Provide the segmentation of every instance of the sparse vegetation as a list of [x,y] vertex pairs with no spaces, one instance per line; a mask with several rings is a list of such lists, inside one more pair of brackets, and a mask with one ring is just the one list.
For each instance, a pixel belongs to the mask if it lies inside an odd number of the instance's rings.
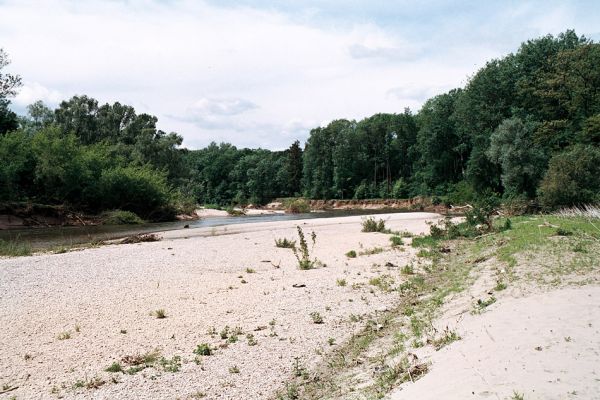
[[389,238],[390,241],[392,246],[394,247],[401,246],[404,244],[402,238],[402,237],[395,235]]
[[356,258],[357,256],[357,254],[355,250],[352,250],[348,251],[345,255],[347,256],[345,257],[352,258]]
[[385,251],[385,249],[381,247],[372,247],[374,248],[369,248],[364,250],[359,253],[359,255],[373,255],[381,253]]
[[316,324],[320,324],[324,323],[323,317],[322,317],[320,313],[315,311],[316,312],[312,312],[308,315],[311,317],[313,323]]
[[346,286],[347,283],[345,279],[337,279],[336,281],[336,285],[342,287]]
[[7,240],[0,239],[0,256],[18,257],[21,256],[28,256],[32,254],[32,250],[31,245],[27,242],[21,239],[17,236],[15,239]]
[[196,349],[193,352],[194,354],[202,356],[209,356],[213,354],[213,351],[209,344],[205,343],[200,343],[202,344],[197,345]]
[[158,309],[154,311],[154,316],[158,319],[163,319],[167,317],[166,312],[164,309]]
[[105,371],[113,373],[123,372],[123,369],[121,364],[117,362],[113,362],[110,366],[105,369]]
[[64,331],[66,332],[62,332],[57,336],[58,340],[64,340],[71,339],[72,335],[73,334],[69,331]]
[[235,365],[234,365],[230,367],[229,368],[229,372],[232,374],[236,374],[240,373],[240,372],[239,368]]
[[136,214],[134,212],[121,210],[113,210],[111,211],[106,211],[101,214],[101,218],[102,224],[107,225],[131,225],[142,224],[146,221],[143,220]]

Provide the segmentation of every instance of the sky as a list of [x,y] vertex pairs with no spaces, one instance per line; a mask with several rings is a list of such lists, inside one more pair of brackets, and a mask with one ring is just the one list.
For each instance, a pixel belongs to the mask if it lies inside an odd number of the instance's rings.
[[207,0],[203,1],[181,0],[0,0],[0,45],[13,61],[6,71],[21,74],[24,84],[11,106],[17,113],[24,113],[27,105],[41,99],[51,108],[74,95],[87,94],[103,104],[117,101],[158,117],[160,130],[182,134],[187,148],[201,148],[212,142],[230,142],[239,147],[262,147],[280,151],[296,140],[305,141],[311,129],[340,118],[360,119],[379,112],[398,113],[408,107],[416,113],[427,98],[464,84],[487,61],[516,51],[522,41],[571,29],[596,41],[600,40],[600,1],[499,1],[311,0]]

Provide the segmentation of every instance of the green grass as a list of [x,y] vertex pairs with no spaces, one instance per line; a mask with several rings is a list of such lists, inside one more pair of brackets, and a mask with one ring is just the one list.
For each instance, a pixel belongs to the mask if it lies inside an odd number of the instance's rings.
[[6,240],[0,238],[0,256],[18,257],[21,256],[28,256],[32,254],[32,247],[28,242],[22,241],[18,236],[14,239]]
[[110,366],[105,369],[105,371],[113,373],[123,372],[123,369],[120,363],[116,362],[113,362]]

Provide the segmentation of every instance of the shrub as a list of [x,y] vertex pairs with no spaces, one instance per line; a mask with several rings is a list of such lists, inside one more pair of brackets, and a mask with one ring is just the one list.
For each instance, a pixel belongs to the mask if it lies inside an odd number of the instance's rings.
[[322,316],[317,312],[312,312],[309,314],[314,324],[322,324],[324,321]]
[[303,199],[293,199],[286,207],[286,212],[293,213],[308,213],[311,211],[309,202],[307,200]]
[[141,224],[145,222],[138,216],[134,213],[130,211],[117,210],[103,212],[101,216],[102,224],[107,225],[128,225]]
[[176,211],[171,204],[171,190],[167,183],[166,174],[146,166],[140,167],[127,167],[118,167],[103,171],[98,182],[98,190],[101,201],[101,207],[105,209],[119,209],[133,212],[145,218],[156,220],[172,219]]
[[385,220],[381,219],[377,220],[373,217],[367,217],[362,220],[362,232],[379,232],[384,233],[388,232],[385,225]]
[[356,258],[357,256],[357,254],[355,250],[350,250],[352,251],[348,251],[345,255],[349,258]]
[[195,354],[203,356],[209,356],[213,354],[213,351],[210,346],[206,343],[202,343],[202,344],[197,345],[197,348],[192,352]]
[[294,248],[296,244],[296,242],[292,240],[288,240],[287,238],[281,238],[279,239],[275,239],[275,241],[276,247],[281,248]]
[[554,208],[560,206],[582,205],[588,203],[594,203],[600,201],[600,149],[590,146],[578,145],[566,151],[556,155],[550,160],[548,169],[541,183],[538,193],[541,204],[548,208]]

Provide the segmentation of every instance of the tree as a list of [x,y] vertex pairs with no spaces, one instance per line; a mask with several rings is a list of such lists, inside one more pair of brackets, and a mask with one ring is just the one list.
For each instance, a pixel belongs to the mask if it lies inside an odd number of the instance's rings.
[[8,56],[6,52],[0,47],[0,100],[15,96],[17,88],[22,85],[22,80],[20,76],[6,73],[2,73],[2,69],[9,65],[10,61]]
[[490,145],[487,154],[491,161],[501,166],[501,178],[506,194],[511,195],[518,195],[525,194],[530,197],[534,197],[537,185],[543,173],[546,159],[541,148],[533,144],[532,136],[538,124],[530,122],[524,122],[519,118],[516,117],[504,120],[491,136]]
[[548,169],[541,183],[539,190],[540,201],[544,206],[552,208],[560,206],[566,206],[590,204],[600,201],[600,149],[589,145],[576,145],[568,150],[556,155],[550,160]]
[[288,191],[288,195],[294,196],[301,193],[302,173],[303,164],[302,161],[302,151],[300,144],[297,139],[290,147],[287,152],[286,170],[287,172],[289,182]]

